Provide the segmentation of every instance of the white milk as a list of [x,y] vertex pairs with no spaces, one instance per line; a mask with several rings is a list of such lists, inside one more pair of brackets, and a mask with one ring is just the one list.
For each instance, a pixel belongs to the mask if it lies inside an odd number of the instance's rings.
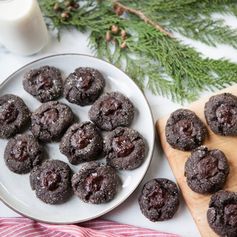
[[44,47],[48,40],[48,34],[46,26],[41,13],[40,9],[36,0],[0,0],[0,43],[4,45],[6,48],[15,53],[23,55],[29,55],[33,54],[37,52]]

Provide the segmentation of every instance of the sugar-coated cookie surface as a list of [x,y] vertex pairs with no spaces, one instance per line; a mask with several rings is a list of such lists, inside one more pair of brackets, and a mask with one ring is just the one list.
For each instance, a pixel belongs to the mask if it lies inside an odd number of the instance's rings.
[[195,192],[204,194],[207,193],[213,193],[223,188],[229,173],[229,166],[228,161],[224,153],[218,149],[208,150],[208,147],[202,146],[193,151],[188,159],[185,164],[185,175],[187,179],[187,183],[190,188]]
[[206,119],[207,122],[212,131],[217,134],[227,136],[237,136],[237,97],[229,93],[223,93],[211,97],[207,103],[205,105],[205,109],[204,111]]
[[9,169],[14,172],[16,173],[23,174],[30,172],[32,168],[41,163],[41,162],[44,158],[44,155],[43,148],[34,137],[33,135],[29,134],[19,134],[9,140],[5,149],[4,156],[5,162]]
[[141,193],[138,200],[141,211],[148,219],[154,222],[167,220],[172,218],[176,212],[179,206],[179,191],[177,185],[172,181],[167,179],[157,178],[158,179],[153,179],[149,181],[144,185]]
[[86,67],[79,67],[72,73],[66,78],[64,85],[64,95],[65,97],[69,102],[83,106],[92,104],[100,95],[102,93],[105,86],[105,80],[102,74],[97,70],[92,68]]
[[48,142],[57,140],[62,137],[63,134],[68,127],[73,123],[74,117],[73,113],[70,107],[67,105],[63,103],[56,101],[52,101],[44,103],[36,110],[36,111],[32,113],[31,120],[31,131],[35,137],[44,142]]
[[119,127],[114,130],[110,132],[105,136],[104,143],[104,150],[107,163],[108,164],[117,169],[132,170],[139,167],[143,162],[145,158],[146,146],[145,141],[141,134],[135,130],[130,128],[123,127]]
[[28,108],[24,102],[21,98],[15,95],[11,94],[7,94],[0,97],[0,138],[8,138],[15,135],[17,133],[21,131],[27,124],[30,120],[30,112]]
[[34,167],[30,174],[30,183],[33,190],[35,190],[36,196],[44,202],[50,204],[58,204],[66,202],[70,197],[72,193],[71,183],[72,171],[68,165],[64,162],[59,160],[48,160],[44,162],[43,161],[42,165]]
[[185,151],[190,151],[196,148],[202,144],[207,135],[207,130],[204,124],[193,111],[186,109],[179,109],[171,113],[171,114],[167,121],[165,129],[166,140],[173,148]]
[[76,123],[69,127],[69,128],[66,132],[61,140],[60,145],[60,151],[65,155],[66,155],[70,163],[76,165],[83,162],[86,162],[100,158],[101,158],[100,155],[102,151],[103,147],[103,139],[98,129],[93,123],[89,121],[87,121],[80,123]]
[[79,172],[73,175],[72,180],[72,186],[75,194],[82,200],[86,202],[94,204],[98,204],[105,203],[110,201],[114,198],[117,193],[120,186],[120,179],[116,172],[112,167],[94,162],[89,162],[83,165]]
[[134,117],[134,107],[131,101],[125,96],[122,93],[118,92],[111,92],[103,95],[92,105],[89,111],[89,116],[90,120],[94,122],[100,129],[110,131],[120,126],[129,126],[131,123]]
[[63,92],[63,81],[60,70],[57,68],[50,66],[45,66],[35,69],[33,69],[26,73],[24,78],[23,81],[23,86],[26,91],[33,96],[42,103],[45,102],[58,99],[62,94]]
[[236,237],[237,235],[237,192],[233,192],[225,191],[222,190],[212,195],[209,205],[209,208],[207,212],[207,219],[210,227],[220,236],[232,237]]

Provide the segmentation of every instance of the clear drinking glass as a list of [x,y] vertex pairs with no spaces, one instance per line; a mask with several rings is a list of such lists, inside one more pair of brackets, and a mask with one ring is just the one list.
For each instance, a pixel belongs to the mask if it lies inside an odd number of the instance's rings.
[[18,54],[25,55],[31,55],[37,52],[45,46],[48,40],[48,35],[47,28],[45,23],[37,1],[35,0],[0,0],[0,41],[8,50]]

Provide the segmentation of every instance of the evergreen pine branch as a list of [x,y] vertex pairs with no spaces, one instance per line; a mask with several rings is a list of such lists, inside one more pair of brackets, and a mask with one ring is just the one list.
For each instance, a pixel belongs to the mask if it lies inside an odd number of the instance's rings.
[[141,10],[155,21],[159,22],[166,28],[173,31],[178,32],[187,37],[196,40],[200,41],[211,46],[215,46],[218,44],[225,44],[230,45],[235,48],[237,48],[237,30],[231,28],[227,26],[223,20],[216,20],[212,18],[212,13],[219,13],[223,14],[228,12],[234,14],[235,10],[237,14],[237,3],[233,4],[234,1],[226,0],[214,1],[216,0],[208,1],[183,0],[175,1],[137,1],[124,0],[121,2],[126,2],[126,3],[135,7],[139,10]]
[[187,37],[204,43],[211,46],[217,46],[217,44],[226,44],[231,46],[235,48],[237,48],[237,30],[234,30],[230,28],[225,25],[223,20],[214,20],[210,18],[208,18],[204,20],[202,19],[193,19],[191,22],[189,18],[185,21],[183,20],[181,26],[176,20],[176,24],[173,24],[173,27],[171,27],[174,31],[178,32]]
[[[113,7],[114,1],[106,0],[96,2],[94,1],[88,1],[77,10],[70,11],[67,19],[62,18],[61,13],[53,10],[56,0],[41,0],[41,6],[45,15],[51,19],[53,26],[60,30],[65,27],[75,27],[79,30],[84,31],[90,31],[89,44],[98,56],[109,61],[127,72],[142,89],[146,87],[152,90],[152,92],[158,94],[171,98],[175,101],[182,102],[186,100],[193,100],[198,97],[200,92],[209,89],[219,89],[237,81],[237,65],[228,61],[223,59],[219,60],[206,59],[199,53],[189,46],[182,44],[179,40],[169,37],[151,24],[139,16],[136,12],[128,10],[126,15],[122,17],[115,14]],[[212,45],[219,43],[226,43],[236,47],[237,45],[236,31],[225,26],[223,21],[219,20],[213,20],[210,15],[216,11],[223,12],[234,13],[235,6],[232,1],[224,0],[201,1],[195,0],[142,0],[138,1],[124,0],[119,2],[138,11],[142,11],[144,15],[166,30],[175,30],[181,32],[186,36],[206,43]],[[211,1],[210,9],[206,9],[201,12],[203,6],[209,5]],[[118,27],[118,32],[113,32],[111,28],[113,26]],[[126,38],[121,37],[122,30],[126,33]],[[200,30],[196,35],[197,26]],[[61,1],[60,6],[65,8]],[[195,10],[191,10],[194,6]]]

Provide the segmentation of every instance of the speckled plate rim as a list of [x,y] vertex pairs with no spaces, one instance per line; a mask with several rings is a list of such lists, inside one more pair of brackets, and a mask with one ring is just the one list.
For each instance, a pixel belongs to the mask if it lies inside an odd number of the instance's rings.
[[149,146],[150,153],[147,157],[148,161],[144,170],[144,172],[141,176],[133,190],[129,192],[119,201],[112,207],[92,217],[81,220],[70,222],[58,222],[46,221],[36,218],[33,216],[24,214],[23,212],[19,211],[8,203],[6,199],[5,201],[0,195],[0,201],[6,205],[8,207],[17,213],[23,216],[39,222],[50,224],[58,224],[56,225],[65,224],[71,224],[80,223],[94,219],[104,215],[117,207],[127,200],[135,191],[138,187],[140,183],[141,183],[147,172],[151,162],[154,151],[155,137],[155,129],[154,120],[152,114],[151,108],[144,94],[135,82],[122,70],[114,65],[110,63],[105,60],[97,58],[97,57],[85,54],[73,53],[62,53],[60,54],[54,54],[40,58],[36,60],[30,62],[21,67],[13,73],[8,76],[0,85],[0,89],[9,81],[10,81],[12,77],[20,71],[29,66],[39,61],[46,59],[57,57],[74,55],[81,56],[90,57],[103,62],[111,66],[116,68],[123,73],[138,90],[140,90],[144,100],[146,103],[149,110],[149,115],[151,120],[153,124],[153,128],[151,136],[152,136],[152,143],[150,147]]

